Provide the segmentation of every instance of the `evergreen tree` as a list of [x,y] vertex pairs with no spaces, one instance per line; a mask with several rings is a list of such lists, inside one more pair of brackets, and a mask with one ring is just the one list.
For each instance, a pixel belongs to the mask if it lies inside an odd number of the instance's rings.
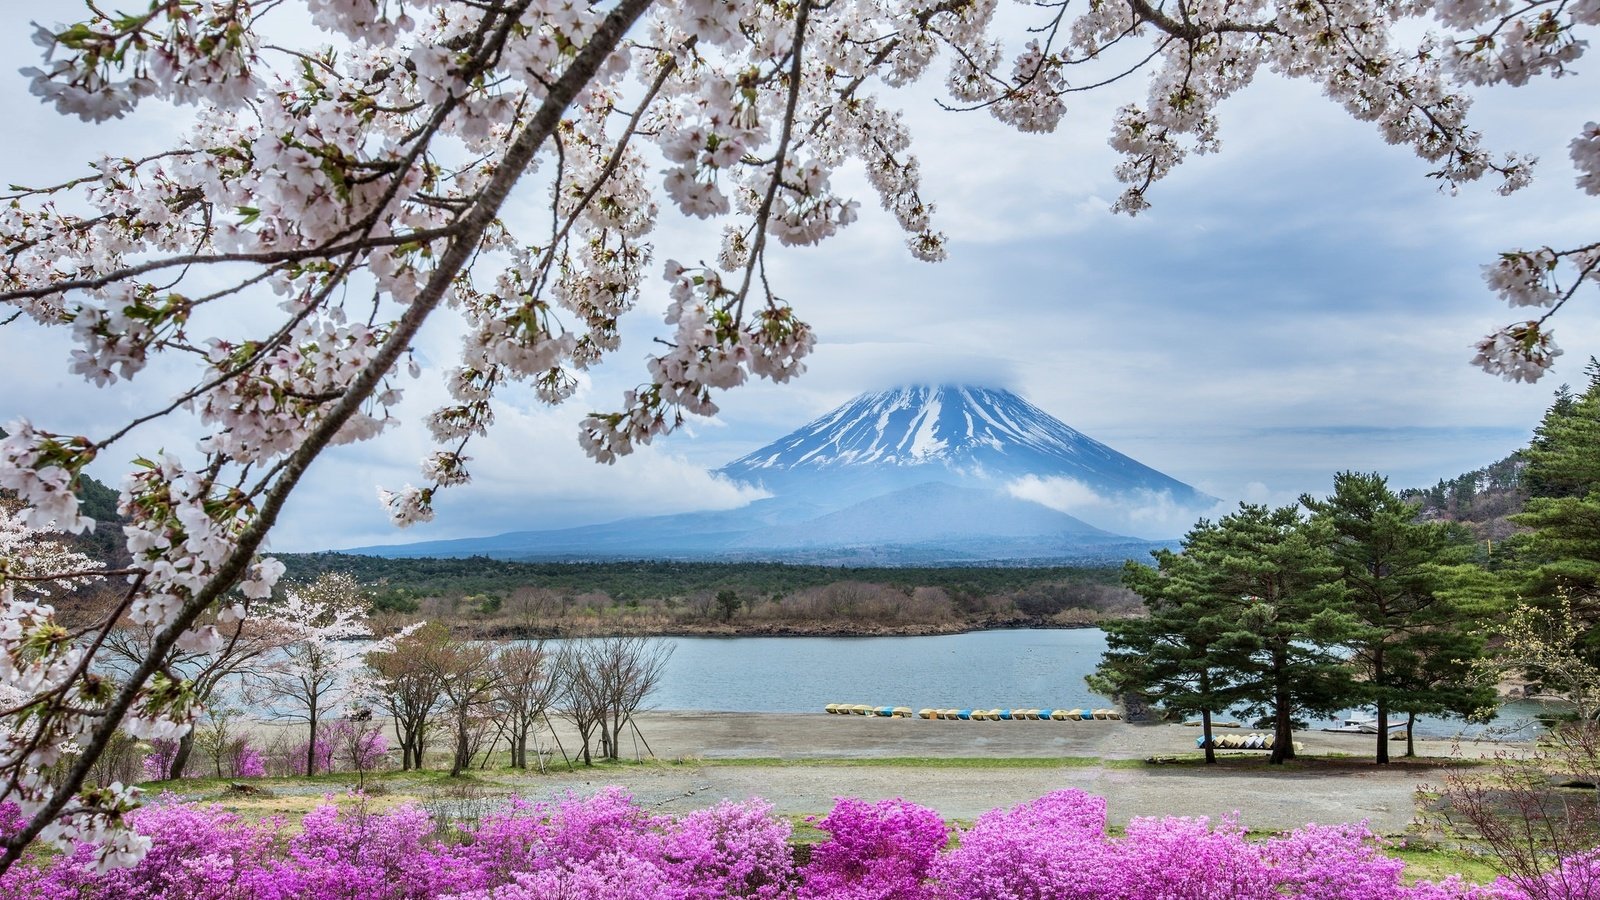
[[1405,655],[1409,673],[1429,669],[1431,649],[1455,647],[1455,637],[1433,635],[1440,630],[1461,630],[1461,608],[1444,594],[1447,556],[1453,551],[1469,551],[1467,534],[1457,525],[1416,522],[1416,508],[1401,499],[1378,473],[1337,473],[1332,495],[1323,501],[1304,495],[1300,501],[1327,536],[1331,562],[1337,573],[1342,608],[1356,623],[1345,640],[1360,679],[1360,698],[1377,707],[1376,763],[1389,762],[1388,732],[1390,711],[1404,707],[1413,714],[1433,706],[1406,696],[1419,682],[1395,678],[1394,655]]
[[1196,567],[1198,586],[1228,629],[1219,636],[1238,686],[1237,696],[1246,711],[1270,718],[1275,735],[1270,760],[1274,765],[1294,756],[1292,730],[1301,714],[1330,715],[1348,704],[1355,691],[1345,662],[1335,650],[1358,626],[1343,609],[1337,571],[1332,565],[1324,526],[1302,519],[1295,505],[1276,509],[1241,503],[1240,510],[1221,519],[1214,528],[1196,532],[1185,551]]
[[[1588,367],[1589,385],[1576,399],[1560,394],[1538,429],[1527,454],[1527,480],[1534,495],[1523,512],[1512,519],[1531,532],[1517,539],[1516,558],[1523,563],[1523,575],[1516,587],[1521,595],[1547,606],[1563,592],[1571,596],[1579,620],[1591,631],[1600,617],[1600,501],[1600,363],[1592,358]],[[1592,655],[1600,656],[1600,638],[1591,633],[1585,641]]]
[[1386,678],[1391,693],[1393,710],[1407,716],[1405,757],[1415,757],[1414,737],[1416,720],[1421,715],[1467,718],[1494,706],[1498,698],[1494,684],[1475,676],[1474,663],[1484,655],[1484,642],[1482,634],[1463,626],[1472,619],[1466,618],[1456,627],[1442,627],[1417,632],[1392,648],[1387,661]]
[[[1097,670],[1086,678],[1092,690],[1112,696],[1137,694],[1160,703],[1167,711],[1201,715],[1203,745],[1207,764],[1216,762],[1212,739],[1212,712],[1227,709],[1239,693],[1238,648],[1225,639],[1231,630],[1223,603],[1206,589],[1206,582],[1192,556],[1163,549],[1152,552],[1157,564],[1155,569],[1129,561],[1124,569],[1124,584],[1144,600],[1148,616],[1111,621],[1103,626],[1108,645]],[[1182,542],[1187,549],[1218,527],[1202,519]]]

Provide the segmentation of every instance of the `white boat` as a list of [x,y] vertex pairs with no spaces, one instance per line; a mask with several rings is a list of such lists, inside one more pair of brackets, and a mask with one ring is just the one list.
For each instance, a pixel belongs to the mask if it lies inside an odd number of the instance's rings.
[[[1340,727],[1322,729],[1327,732],[1344,733],[1378,734],[1377,718],[1346,718]],[[1403,732],[1406,726],[1404,721],[1389,724],[1389,730],[1392,734],[1397,731]]]

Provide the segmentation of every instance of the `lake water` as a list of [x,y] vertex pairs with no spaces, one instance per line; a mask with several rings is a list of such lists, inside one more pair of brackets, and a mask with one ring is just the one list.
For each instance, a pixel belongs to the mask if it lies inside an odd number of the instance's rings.
[[[1112,706],[1110,699],[1088,692],[1083,676],[1093,670],[1106,646],[1102,631],[1091,629],[1012,629],[926,637],[668,637],[675,649],[649,706],[662,710],[756,712],[817,712],[830,703],[947,708],[1063,708]],[[1421,719],[1417,734],[1447,738],[1464,730],[1460,721]],[[1533,704],[1515,704],[1504,712],[1498,724],[1534,714]],[[1319,728],[1338,721],[1312,723]]]

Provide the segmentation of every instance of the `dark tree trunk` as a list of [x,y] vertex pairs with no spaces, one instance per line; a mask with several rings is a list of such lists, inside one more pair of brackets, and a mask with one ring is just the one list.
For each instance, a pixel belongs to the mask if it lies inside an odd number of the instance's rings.
[[1292,704],[1283,674],[1288,662],[1281,651],[1274,653],[1273,676],[1275,686],[1274,699],[1274,740],[1269,759],[1269,764],[1280,764],[1295,756],[1292,738]]
[[1410,758],[1415,756],[1414,741],[1414,727],[1417,715],[1413,712],[1408,714],[1407,718],[1406,739],[1406,746],[1405,757]]
[[1384,693],[1385,677],[1383,647],[1381,642],[1373,653],[1373,681],[1378,691],[1377,708],[1377,742],[1375,762],[1381,765],[1388,764],[1390,760],[1388,742],[1388,707],[1387,698]]
[[468,765],[468,724],[465,714],[457,718],[455,752],[449,777],[458,777]]
[[1205,761],[1208,765],[1216,763],[1215,749],[1213,743],[1212,718],[1210,709],[1203,709],[1202,714],[1202,725]]
[[173,780],[181,778],[191,755],[193,747],[194,738],[192,730],[183,735],[178,741],[174,757],[167,777]]
[[318,715],[317,697],[313,694],[309,699],[308,711],[309,733],[306,762],[306,772],[307,776],[315,775]]

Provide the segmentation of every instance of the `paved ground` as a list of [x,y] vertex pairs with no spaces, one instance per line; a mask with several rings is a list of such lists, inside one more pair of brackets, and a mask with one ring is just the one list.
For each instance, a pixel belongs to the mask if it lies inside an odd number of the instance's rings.
[[[1469,758],[1494,752],[1496,745],[1419,742],[1419,752],[1438,759],[1439,766],[1377,767],[1357,758],[1339,767],[1282,771],[1154,765],[1137,767],[1088,765],[1036,768],[936,768],[924,766],[729,766],[695,763],[696,759],[775,757],[784,759],[894,757],[1096,757],[1104,759],[1137,759],[1192,751],[1197,730],[1180,726],[1137,726],[1114,722],[952,722],[813,715],[763,715],[656,713],[641,718],[641,735],[659,758],[684,760],[684,765],[567,773],[558,756],[550,775],[516,786],[524,794],[590,793],[610,784],[624,785],[642,804],[667,812],[706,806],[725,798],[763,797],[785,814],[824,813],[838,795],[872,799],[900,797],[937,809],[948,818],[971,819],[987,809],[1014,804],[1068,786],[1105,796],[1114,825],[1145,815],[1221,816],[1236,812],[1251,828],[1282,829],[1306,824],[1367,820],[1379,833],[1400,834],[1413,820],[1415,790],[1437,780],[1454,751]],[[1309,753],[1371,754],[1374,738],[1308,732],[1298,736]],[[635,751],[631,737],[623,746],[630,758]],[[1403,752],[1403,742],[1392,743],[1393,753]],[[561,735],[570,750],[572,737]]]

